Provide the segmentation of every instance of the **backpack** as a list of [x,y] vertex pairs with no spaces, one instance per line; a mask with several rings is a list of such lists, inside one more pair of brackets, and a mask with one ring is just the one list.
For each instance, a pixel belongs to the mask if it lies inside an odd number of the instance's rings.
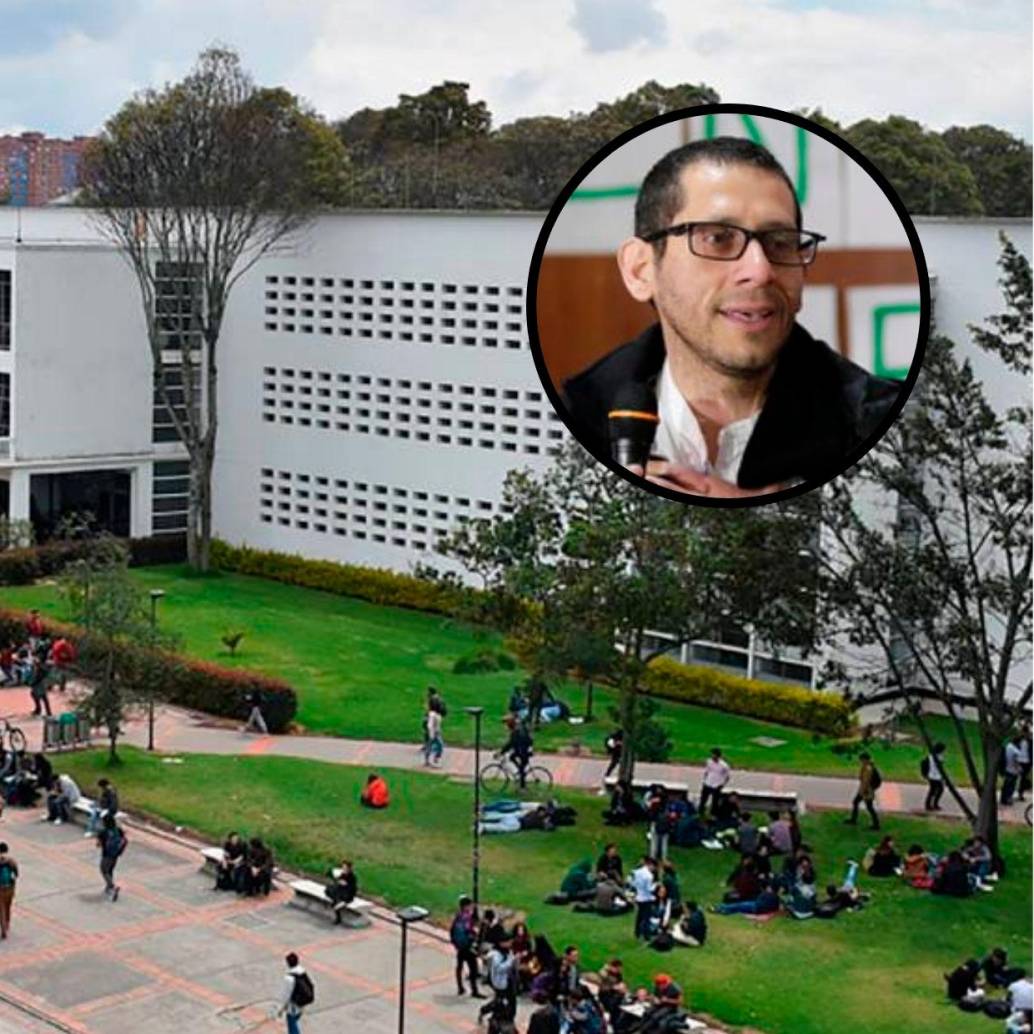
[[873,766],[871,782],[871,787],[874,791],[880,788],[883,782],[882,777],[878,769],[874,766]]
[[110,831],[104,838],[104,844],[102,852],[105,857],[110,857],[119,858],[125,849],[128,841],[121,827],[115,826]]
[[0,888],[6,888],[14,886],[15,880],[14,870],[10,861],[5,861],[0,864]]
[[450,928],[450,941],[454,947],[461,950],[468,949],[473,945],[474,937],[469,925],[466,921],[464,917],[458,915],[454,919]]
[[921,775],[925,778],[929,778],[930,766],[930,759],[928,755],[922,759],[919,766]]
[[1005,999],[992,999],[983,1002],[983,1011],[986,1016],[997,1019],[1007,1019],[1011,1014],[1011,1006]]
[[661,931],[654,937],[650,943],[650,947],[657,951],[664,952],[671,951],[675,943],[671,933],[667,931]]
[[303,1008],[313,1003],[315,995],[313,982],[306,972],[294,974],[294,984],[291,995],[291,1002],[298,1007]]

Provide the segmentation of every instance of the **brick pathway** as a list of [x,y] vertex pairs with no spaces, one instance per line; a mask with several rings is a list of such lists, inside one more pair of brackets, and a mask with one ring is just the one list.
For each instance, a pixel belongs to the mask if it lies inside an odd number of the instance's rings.
[[[7,809],[0,821],[0,837],[6,840],[21,869],[9,940],[0,943],[0,1034],[64,1031],[82,1034],[145,1031],[149,1034],[282,1031],[284,1022],[268,1018],[282,981],[284,953],[297,950],[317,986],[317,1003],[306,1012],[305,1034],[363,1030],[364,1034],[387,1034],[396,1030],[400,941],[398,927],[378,917],[364,930],[334,927],[327,918],[286,906],[290,891],[278,889],[267,899],[242,899],[212,890],[212,878],[200,872],[197,846],[132,825],[128,827],[130,843],[117,874],[122,891],[116,904],[104,898],[95,842],[73,823],[58,828],[38,821],[37,810]],[[410,929],[407,989],[408,1029],[433,1034],[470,1034],[474,1006],[454,995],[451,948],[439,937],[419,932],[419,927]]]

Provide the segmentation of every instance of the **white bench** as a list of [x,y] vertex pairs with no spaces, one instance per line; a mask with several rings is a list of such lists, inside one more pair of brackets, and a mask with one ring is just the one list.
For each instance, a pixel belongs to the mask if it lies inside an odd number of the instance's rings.
[[795,791],[780,791],[752,790],[733,788],[727,788],[722,792],[727,795],[736,794],[744,810],[756,812],[783,811],[792,811],[800,815],[805,815],[805,807]]
[[[689,785],[683,782],[640,779],[634,779],[631,784],[633,792],[643,794],[653,785],[662,785],[669,793],[683,796],[688,798],[690,793]],[[614,789],[618,782],[617,777],[612,776],[605,778],[605,787],[610,790]]]
[[219,865],[224,861],[225,855],[223,848],[215,846],[207,846],[200,849],[203,861],[201,866],[202,870],[209,873],[214,876],[217,873]]
[[[290,903],[296,907],[308,909],[312,905],[321,906],[328,914],[333,915],[333,904],[327,895],[325,885],[316,881],[307,879],[299,879],[289,883],[294,895]],[[370,925],[370,919],[364,913],[373,907],[373,903],[364,899],[356,897],[343,908],[348,917],[350,926]]]
[[[78,816],[82,816],[88,821],[96,802],[94,799],[82,795],[71,805],[70,814],[74,821]],[[120,811],[116,815],[116,820],[122,821],[127,817],[124,812]]]

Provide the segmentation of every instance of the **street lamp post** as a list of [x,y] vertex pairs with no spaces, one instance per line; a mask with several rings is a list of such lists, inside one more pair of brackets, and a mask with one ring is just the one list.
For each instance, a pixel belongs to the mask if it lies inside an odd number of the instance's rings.
[[480,706],[465,707],[465,712],[474,718],[475,726],[474,786],[473,809],[472,860],[472,892],[471,896],[476,915],[479,909],[480,828],[480,768],[481,724],[484,708]]
[[[151,589],[149,594],[150,598],[150,623],[152,635],[152,647],[156,646],[157,638],[156,634],[157,606],[159,600],[163,598],[165,594],[164,590],[158,589]],[[150,752],[154,750],[154,725],[155,721],[154,708],[154,689],[152,685],[148,694],[148,741],[147,748]]]
[[411,906],[398,910],[396,914],[401,924],[401,944],[400,967],[398,1023],[398,1034],[404,1034],[405,1026],[406,961],[407,957],[407,933],[409,924],[425,919],[429,914],[428,910],[419,906]]

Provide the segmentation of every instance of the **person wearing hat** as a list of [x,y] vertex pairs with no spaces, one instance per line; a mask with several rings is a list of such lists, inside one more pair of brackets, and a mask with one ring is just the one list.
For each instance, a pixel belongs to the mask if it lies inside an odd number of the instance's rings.
[[663,973],[657,975],[654,981],[654,1002],[645,1013],[637,1034],[663,1034],[669,1027],[674,1018],[679,1015],[682,1006],[683,996],[681,988],[669,975]]

